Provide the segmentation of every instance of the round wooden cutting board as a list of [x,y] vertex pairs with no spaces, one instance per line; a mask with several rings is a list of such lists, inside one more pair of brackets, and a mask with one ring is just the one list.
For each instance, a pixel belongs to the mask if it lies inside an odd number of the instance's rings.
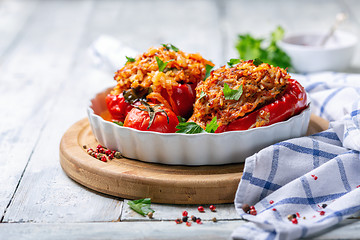
[[[83,119],[71,126],[62,137],[60,145],[60,162],[63,169],[70,178],[83,185],[94,190],[111,195],[129,199],[139,199],[149,197],[154,203],[183,204],[209,204],[232,203],[241,177],[244,165],[243,163],[212,166],[176,166],[150,163],[124,158],[103,162],[91,156],[87,153],[85,148],[91,148],[95,149],[98,144],[91,131],[89,123],[87,119]],[[312,116],[310,122],[308,134],[312,134],[326,129],[328,123],[324,120],[316,116]]]

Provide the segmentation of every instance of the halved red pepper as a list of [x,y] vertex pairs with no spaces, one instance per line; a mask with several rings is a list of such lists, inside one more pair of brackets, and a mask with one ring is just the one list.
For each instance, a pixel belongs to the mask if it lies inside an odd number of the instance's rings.
[[286,120],[292,116],[298,114],[307,107],[307,98],[305,90],[296,80],[290,79],[289,84],[285,90],[284,94],[271,103],[266,105],[255,111],[224,126],[219,127],[216,132],[218,133],[228,131],[246,130],[250,128],[270,125],[274,123]]
[[112,117],[112,120],[115,120],[123,122],[124,121],[126,116],[130,111],[133,107],[130,103],[126,102],[122,92],[118,95],[107,94],[105,101],[108,109]]
[[[171,97],[166,90],[167,89],[162,89],[161,94],[171,107],[173,112],[178,116],[183,116],[181,117],[188,118],[192,113],[193,109],[193,105],[195,101],[195,92],[193,89],[195,84],[180,84],[173,87]],[[122,92],[118,95],[108,94],[105,100],[109,111],[111,115],[113,120],[115,120],[123,122],[130,111],[133,107],[132,104],[126,101]],[[135,99],[134,104],[140,104]]]
[[172,109],[177,116],[180,116],[186,118],[190,117],[193,111],[193,106],[196,97],[195,92],[192,85],[196,85],[194,84],[180,84],[178,85],[173,87],[172,90],[172,94],[169,98],[169,96],[168,92],[164,89],[162,89],[161,94],[169,103],[171,105]]

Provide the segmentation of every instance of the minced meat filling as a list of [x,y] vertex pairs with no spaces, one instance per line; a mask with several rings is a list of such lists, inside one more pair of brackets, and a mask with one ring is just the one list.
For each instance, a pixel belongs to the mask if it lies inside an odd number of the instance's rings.
[[[196,123],[204,128],[216,116],[219,126],[226,125],[235,120],[242,117],[260,107],[274,100],[280,94],[282,94],[286,87],[290,78],[286,70],[263,63],[259,65],[254,65],[252,60],[247,61],[243,61],[234,67],[228,68],[224,66],[212,72],[210,76],[204,81],[199,83],[196,89],[197,100],[194,105],[194,110],[193,114],[189,120]],[[232,90],[238,90],[242,84],[243,93],[238,100],[226,100],[223,91],[225,82]]]
[[[163,103],[166,107],[170,107],[168,103],[161,94],[162,88],[167,91],[169,96],[171,96],[173,86],[187,83],[192,84],[196,84],[204,79],[206,72],[206,65],[214,66],[213,63],[205,59],[199,54],[189,54],[179,50],[175,51],[169,49],[164,46],[159,48],[151,48],[146,52],[136,57],[134,62],[129,62],[122,68],[116,72],[114,78],[117,82],[117,84],[111,93],[112,94],[117,95],[128,89],[135,89],[140,88],[151,89],[151,92],[145,97],[149,100],[154,100],[157,102]],[[160,72],[156,58],[157,57],[162,61],[167,63],[166,68]]]

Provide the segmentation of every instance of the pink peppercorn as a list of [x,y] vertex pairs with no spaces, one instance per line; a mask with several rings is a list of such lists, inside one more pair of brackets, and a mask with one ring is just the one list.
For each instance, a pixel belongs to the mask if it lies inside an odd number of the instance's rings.
[[183,211],[182,216],[188,216],[188,212],[187,211]]
[[269,203],[272,204],[275,202],[272,200],[270,200]]
[[272,211],[277,211],[276,208],[273,208]]
[[325,215],[325,211],[320,211],[320,215]]
[[294,218],[291,220],[293,224],[298,224],[298,222],[296,218]]
[[209,207],[212,212],[216,211],[216,207],[214,205],[210,205]]
[[198,209],[199,212],[204,212],[204,208],[201,206],[199,206]]

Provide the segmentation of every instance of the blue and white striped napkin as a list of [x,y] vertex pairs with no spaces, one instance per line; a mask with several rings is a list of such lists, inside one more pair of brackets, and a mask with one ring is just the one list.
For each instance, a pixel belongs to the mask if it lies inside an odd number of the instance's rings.
[[[330,129],[311,136],[288,140],[271,146],[246,159],[244,171],[235,199],[235,208],[241,216],[249,222],[242,225],[233,232],[232,237],[236,239],[294,239],[311,236],[333,226],[344,219],[360,212],[360,75],[328,72],[308,75],[293,75],[306,89],[310,96],[312,107],[312,112],[330,121]],[[257,212],[256,216],[245,213],[242,208],[243,204],[253,205]],[[287,216],[296,214],[297,224],[289,220]]]

